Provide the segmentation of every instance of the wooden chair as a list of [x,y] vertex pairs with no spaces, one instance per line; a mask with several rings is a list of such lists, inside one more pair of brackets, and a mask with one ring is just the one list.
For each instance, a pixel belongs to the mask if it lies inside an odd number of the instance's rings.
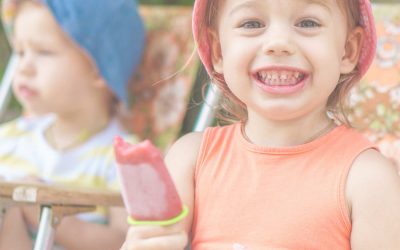
[[64,216],[77,214],[77,213],[94,211],[97,206],[123,206],[123,202],[120,193],[105,190],[83,189],[53,185],[34,184],[26,183],[0,182],[0,212],[5,208],[13,205],[34,204],[40,205],[41,208],[39,225],[37,238],[35,243],[34,250],[51,250],[53,246],[54,235],[56,226]]

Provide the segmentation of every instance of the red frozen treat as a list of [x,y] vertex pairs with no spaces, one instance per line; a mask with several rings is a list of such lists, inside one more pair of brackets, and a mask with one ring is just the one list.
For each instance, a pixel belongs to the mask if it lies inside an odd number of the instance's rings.
[[122,194],[125,206],[130,217],[136,222],[167,221],[182,215],[183,209],[181,201],[174,184],[165,165],[160,151],[147,140],[141,143],[134,145],[129,144],[119,137],[115,137],[114,147],[117,163],[119,176],[122,188]]

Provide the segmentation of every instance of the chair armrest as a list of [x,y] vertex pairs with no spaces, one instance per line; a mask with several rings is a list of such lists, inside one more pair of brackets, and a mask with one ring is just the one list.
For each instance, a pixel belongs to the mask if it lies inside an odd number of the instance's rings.
[[91,206],[123,206],[123,201],[120,193],[106,190],[74,188],[62,186],[31,183],[3,182],[0,182],[0,198],[11,200],[12,202],[33,203],[42,205],[57,206],[80,206],[84,207]]

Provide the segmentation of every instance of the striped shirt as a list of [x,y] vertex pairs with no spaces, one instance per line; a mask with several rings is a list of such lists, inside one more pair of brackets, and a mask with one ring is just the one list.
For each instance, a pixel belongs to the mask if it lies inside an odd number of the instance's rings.
[[[134,136],[128,134],[121,128],[116,120],[110,122],[109,126],[99,133],[93,136],[79,146],[66,151],[57,151],[49,145],[45,138],[44,133],[48,127],[52,124],[54,119],[50,116],[36,121],[27,121],[23,117],[5,124],[0,127],[0,177],[10,181],[20,179],[26,176],[34,176],[40,178],[46,183],[54,183],[78,187],[108,189],[118,190],[119,188],[113,150],[113,140],[116,135],[122,136],[131,143],[138,142]],[[106,223],[106,213],[105,209],[98,209],[96,213],[82,214],[80,217],[85,220],[101,223]]]

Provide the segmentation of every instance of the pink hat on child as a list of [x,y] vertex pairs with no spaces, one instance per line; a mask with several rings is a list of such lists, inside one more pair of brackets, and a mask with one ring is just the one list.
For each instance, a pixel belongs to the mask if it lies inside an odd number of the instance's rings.
[[[371,64],[375,56],[377,40],[376,31],[371,5],[369,0],[359,0],[359,5],[361,17],[361,25],[365,31],[365,37],[363,41],[358,65],[359,71],[359,78],[364,76]],[[200,28],[206,17],[206,7],[209,0],[195,0],[193,12],[193,18],[192,22],[194,38],[197,44],[199,56],[205,67],[209,75],[211,75],[213,68],[211,58],[211,49],[206,31]]]

